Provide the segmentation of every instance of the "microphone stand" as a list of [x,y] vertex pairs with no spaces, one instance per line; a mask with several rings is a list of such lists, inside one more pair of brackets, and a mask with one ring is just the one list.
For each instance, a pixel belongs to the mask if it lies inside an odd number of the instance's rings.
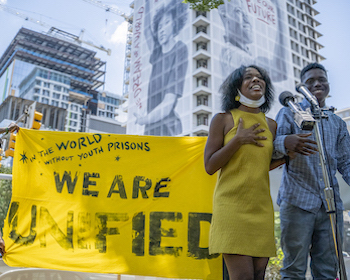
[[318,106],[317,107],[312,105],[311,109],[314,119],[316,120],[314,124],[315,131],[315,135],[318,148],[325,186],[324,191],[325,196],[327,204],[327,213],[329,214],[331,225],[333,238],[339,266],[339,272],[340,280],[347,280],[347,276],[346,271],[342,249],[342,245],[340,241],[341,240],[340,236],[339,229],[337,229],[336,216],[336,208],[334,198],[334,192],[329,180],[329,175],[326,166],[326,159],[322,142],[319,126],[321,119],[326,117]]

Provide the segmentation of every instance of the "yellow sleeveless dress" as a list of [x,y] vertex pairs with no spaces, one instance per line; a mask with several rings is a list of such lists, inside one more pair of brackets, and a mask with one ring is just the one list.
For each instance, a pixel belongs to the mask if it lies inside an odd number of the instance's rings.
[[265,132],[258,134],[261,136],[266,136],[268,140],[263,140],[264,148],[251,144],[242,145],[227,164],[218,171],[218,178],[214,192],[213,203],[213,212],[210,230],[209,247],[210,254],[219,253],[236,254],[257,257],[270,257],[275,256],[276,250],[274,236],[274,213],[269,184],[269,167],[271,159],[273,147],[273,137],[269,129],[266,119],[265,114],[261,112],[257,114],[245,112],[237,109],[231,111],[234,122],[234,126],[224,137],[224,146],[236,135],[239,118],[242,118],[244,122],[244,128],[248,128],[256,123],[260,123],[259,128],[264,128]]

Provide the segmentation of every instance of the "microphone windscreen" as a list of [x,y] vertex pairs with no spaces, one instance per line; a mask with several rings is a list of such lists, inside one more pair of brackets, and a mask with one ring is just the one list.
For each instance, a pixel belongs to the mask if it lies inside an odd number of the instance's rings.
[[280,103],[284,106],[288,106],[288,101],[294,101],[294,97],[292,93],[288,91],[286,91],[282,92],[279,96],[279,99]]
[[300,92],[300,88],[302,87],[306,87],[307,86],[303,83],[299,83],[296,85],[296,89],[299,93]]

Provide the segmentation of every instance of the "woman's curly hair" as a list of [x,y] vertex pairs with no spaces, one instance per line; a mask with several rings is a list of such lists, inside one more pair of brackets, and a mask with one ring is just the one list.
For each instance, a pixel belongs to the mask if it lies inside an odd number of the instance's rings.
[[179,33],[185,25],[187,20],[188,13],[188,9],[187,5],[184,5],[181,1],[175,0],[173,0],[166,6],[161,7],[157,12],[154,17],[153,24],[153,30],[157,35],[159,23],[161,19],[164,15],[169,14],[171,15],[174,22],[173,31],[173,36],[175,36],[179,34]]
[[240,102],[235,100],[235,98],[238,94],[238,89],[240,89],[242,85],[243,79],[245,73],[247,68],[255,68],[262,76],[266,84],[265,95],[265,99],[266,99],[265,103],[260,106],[260,110],[265,113],[269,111],[271,107],[274,97],[274,91],[272,83],[270,78],[267,72],[262,68],[255,65],[251,65],[247,66],[242,66],[233,71],[226,79],[220,87],[220,91],[222,94],[222,104],[221,106],[222,110],[226,112],[239,107],[241,104]]

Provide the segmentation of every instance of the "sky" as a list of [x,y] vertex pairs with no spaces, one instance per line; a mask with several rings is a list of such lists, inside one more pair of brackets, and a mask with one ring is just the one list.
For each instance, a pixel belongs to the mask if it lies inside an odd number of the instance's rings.
[[318,42],[322,44],[325,47],[319,52],[327,59],[321,62],[328,71],[328,79],[330,83],[330,97],[326,100],[327,106],[333,106],[339,110],[350,107],[350,92],[347,92],[346,85],[346,80],[349,79],[346,68],[350,66],[350,56],[346,54],[349,52],[350,44],[350,38],[348,28],[350,25],[350,19],[349,15],[350,9],[350,0],[337,0],[333,1],[327,0],[318,0],[314,7],[320,14],[315,17],[321,24],[317,29],[323,36],[318,39]]
[[[43,22],[48,25],[58,28],[78,36],[83,28],[85,30],[83,39],[112,50],[111,56],[95,48],[98,57],[107,62],[107,72],[104,90],[117,94],[122,95],[124,66],[124,59],[127,28],[127,22],[119,15],[112,13],[82,0],[0,0],[1,3],[29,17]],[[326,67],[331,88],[330,95],[326,102],[328,106],[333,106],[339,110],[350,107],[350,95],[347,91],[345,82],[349,78],[346,67],[350,65],[350,56],[346,54],[350,46],[350,39],[348,28],[350,21],[348,14],[350,10],[350,0],[318,0],[314,7],[320,14],[315,17],[322,24],[316,28],[323,36],[317,40],[325,47],[319,53],[327,59],[321,63]],[[2,55],[20,28],[24,27],[40,32],[46,32],[49,28],[31,22],[0,9],[0,56]],[[129,6],[131,0],[118,0],[110,1],[106,0],[102,3],[118,9],[126,14],[130,14],[132,10]],[[83,44],[82,46],[89,47]]]

